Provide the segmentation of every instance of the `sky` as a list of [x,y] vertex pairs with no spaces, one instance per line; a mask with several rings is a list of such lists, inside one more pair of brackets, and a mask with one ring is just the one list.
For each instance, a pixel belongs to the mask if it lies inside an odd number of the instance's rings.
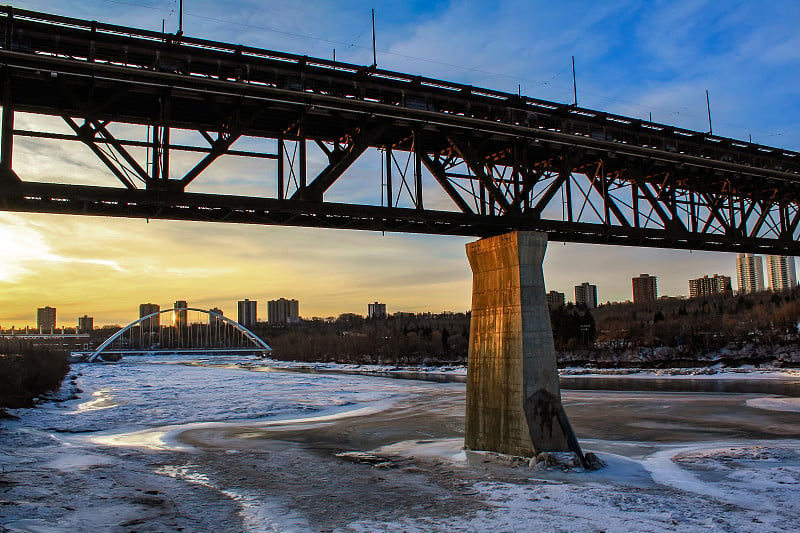
[[[354,1],[184,0],[184,33],[191,36],[320,57],[360,64],[372,63],[370,9],[375,8],[378,67],[527,95],[559,102],[572,103],[571,57],[575,56],[578,102],[582,106],[703,131],[708,130],[705,91],[709,90],[714,134],[800,151],[800,2],[633,1],[412,1],[371,3]],[[95,317],[95,324],[125,324],[137,318],[139,303],[153,302],[169,308],[177,299],[202,308],[218,307],[235,319],[237,299],[259,300],[259,319],[266,319],[266,301],[282,297],[298,299],[302,317],[333,316],[347,312],[365,314],[370,301],[386,302],[388,312],[467,311],[471,303],[471,276],[464,248],[471,238],[319,229],[10,213],[0,211],[0,327],[36,325],[36,307],[56,306],[59,325],[73,326],[84,313]],[[597,285],[600,302],[631,300],[631,278],[645,272],[658,277],[659,295],[687,295],[688,279],[718,273],[735,277],[735,254],[550,242],[543,267],[548,290],[559,290],[574,300],[574,286],[586,281]],[[15,141],[14,168],[23,180],[115,185],[119,184],[82,145],[20,139]],[[155,30],[178,30],[178,0],[33,0],[12,3],[17,7]],[[253,161],[222,157],[192,185],[194,191],[268,195],[273,169]],[[367,155],[330,191],[332,201],[355,192],[345,185],[380,169],[376,158]],[[46,118],[17,114],[15,126],[65,128]],[[377,202],[381,191],[359,188],[365,201]],[[173,162],[175,172],[192,164],[187,157]]]

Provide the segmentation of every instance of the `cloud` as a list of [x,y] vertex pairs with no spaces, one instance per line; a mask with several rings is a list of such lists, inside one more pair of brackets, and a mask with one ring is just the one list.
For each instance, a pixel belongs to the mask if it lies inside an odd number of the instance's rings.
[[59,254],[54,248],[53,242],[58,242],[61,237],[56,235],[52,230],[46,233],[38,230],[35,225],[27,224],[25,216],[0,213],[0,249],[4,250],[0,258],[0,282],[10,283],[23,282],[26,278],[43,269],[52,269],[67,266],[95,266],[107,268],[118,271],[122,271],[122,267],[115,261],[109,259],[73,256]]

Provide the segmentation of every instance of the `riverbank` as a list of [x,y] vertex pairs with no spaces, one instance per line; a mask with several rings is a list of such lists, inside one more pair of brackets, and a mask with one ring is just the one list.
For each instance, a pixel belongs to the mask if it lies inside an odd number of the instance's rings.
[[788,342],[784,344],[769,344],[748,343],[730,345],[717,349],[703,350],[690,346],[633,347],[622,349],[605,348],[576,351],[558,351],[559,367],[582,367],[590,369],[636,368],[643,369],[664,370],[690,368],[729,369],[743,368],[747,370],[754,368],[789,369],[800,367],[800,342]]
[[794,531],[800,527],[800,407],[790,399],[761,394],[564,391],[565,406],[585,450],[598,452],[608,466],[597,472],[532,469],[523,461],[463,450],[464,385],[383,379],[368,376],[286,373],[248,361],[152,362],[142,360],[114,365],[84,365],[77,385],[85,390],[80,399],[18,412],[21,420],[0,422],[0,526],[8,531],[118,530],[175,531],[510,531],[533,530],[694,531]]
[[[439,382],[466,382],[467,365],[424,365],[416,364],[394,365],[284,361],[272,359],[264,359],[252,366],[266,366],[278,370],[311,373],[332,373],[376,376]],[[653,377],[674,377],[699,378],[704,376],[722,378],[742,377],[747,378],[781,378],[794,379],[800,377],[800,369],[768,366],[755,367],[751,365],[731,367],[718,364],[710,366],[663,368],[621,367],[607,368],[566,366],[557,370],[562,380],[562,387],[568,386],[564,379],[577,376],[598,377],[627,376],[644,378]]]
[[34,349],[31,345],[21,342],[14,342],[4,341],[0,346],[0,419],[10,416],[6,410],[33,406],[35,402],[40,396],[57,391],[69,371],[69,365],[67,355],[63,353],[39,349]]

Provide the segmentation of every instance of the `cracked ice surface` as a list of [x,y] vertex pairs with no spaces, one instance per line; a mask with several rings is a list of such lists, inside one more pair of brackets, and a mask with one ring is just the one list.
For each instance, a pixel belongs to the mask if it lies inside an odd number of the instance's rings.
[[565,406],[585,449],[596,451],[608,466],[596,472],[529,469],[525,463],[463,449],[464,385],[350,375],[279,371],[248,358],[178,359],[131,358],[118,365],[78,365],[80,399],[15,411],[21,420],[0,422],[0,531],[300,531],[800,531],[800,415],[796,399],[777,395],[646,391],[564,391]]

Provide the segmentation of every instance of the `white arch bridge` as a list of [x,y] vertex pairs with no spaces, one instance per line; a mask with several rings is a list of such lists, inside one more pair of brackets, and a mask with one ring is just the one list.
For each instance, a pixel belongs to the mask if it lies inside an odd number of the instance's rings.
[[[265,355],[272,351],[270,346],[254,333],[241,324],[214,311],[190,307],[181,307],[162,310],[145,315],[132,322],[109,337],[93,351],[80,353],[86,362],[102,361],[106,357],[153,353],[162,354],[211,353],[216,354],[233,353]],[[207,321],[190,321],[190,312],[206,315]],[[172,324],[162,325],[160,316],[167,313],[172,313]]]

